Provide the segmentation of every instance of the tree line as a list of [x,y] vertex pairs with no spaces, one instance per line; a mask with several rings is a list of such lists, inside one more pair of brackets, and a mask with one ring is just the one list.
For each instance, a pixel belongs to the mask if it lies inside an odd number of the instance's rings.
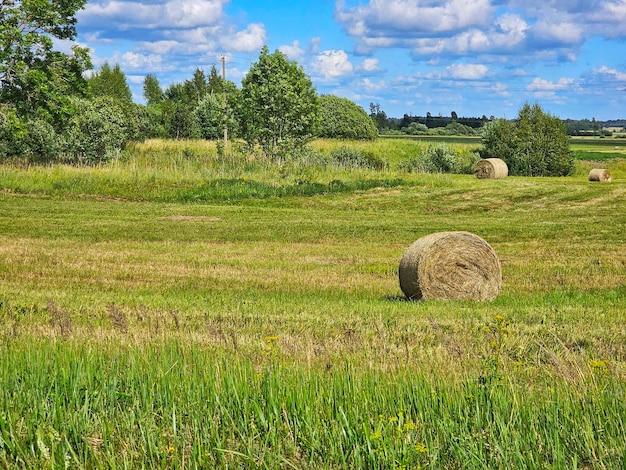
[[57,161],[85,164],[105,162],[116,156],[128,141],[153,137],[182,139],[191,138],[217,139],[226,131],[229,136],[243,140],[251,147],[257,146],[267,156],[282,156],[315,137],[335,137],[373,140],[378,134],[376,127],[363,108],[344,98],[318,94],[310,79],[299,65],[277,50],[272,54],[266,46],[242,81],[241,88],[219,76],[214,65],[208,74],[198,68],[188,80],[162,88],[156,76],[147,74],[143,86],[145,105],[134,103],[126,78],[119,65],[105,64],[90,76],[85,74],[93,68],[88,50],[77,46],[68,55],[53,49],[53,38],[71,40],[76,36],[76,11],[84,6],[86,0],[53,0],[41,2],[22,2],[4,0],[0,9],[0,160],[25,160],[32,163]]
[[525,105],[515,122],[492,118],[461,118],[453,111],[450,118],[428,114],[423,118],[406,115],[400,120],[388,118],[378,104],[370,104],[370,113],[348,99],[330,95],[319,95],[303,68],[279,51],[271,53],[265,45],[239,86],[219,76],[215,65],[207,74],[198,68],[188,80],[162,88],[156,76],[147,74],[143,86],[145,105],[134,103],[126,78],[119,65],[104,64],[89,76],[92,66],[88,50],[75,45],[69,54],[53,50],[53,39],[73,40],[76,35],[76,13],[87,0],[4,1],[0,9],[0,161],[24,161],[30,163],[60,162],[82,164],[104,163],[119,155],[128,141],[155,137],[180,139],[197,138],[217,140],[219,153],[221,136],[225,133],[244,142],[251,149],[259,149],[265,157],[280,159],[289,155],[315,137],[374,139],[381,133],[399,132],[409,134],[432,133],[471,135],[480,130],[484,144],[480,155],[503,157],[512,169],[511,174],[570,174],[573,169],[565,125],[557,117],[544,113],[539,106]]

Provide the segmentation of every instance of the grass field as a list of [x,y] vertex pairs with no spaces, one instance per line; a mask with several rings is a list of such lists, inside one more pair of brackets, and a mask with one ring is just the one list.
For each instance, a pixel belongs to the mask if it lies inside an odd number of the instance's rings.
[[[577,175],[565,178],[513,178],[479,181],[472,176],[404,173],[396,166],[424,143],[385,141],[373,143],[314,142],[321,152],[343,145],[356,145],[391,162],[386,170],[347,169],[289,162],[278,165],[230,156],[221,159],[210,142],[146,142],[118,161],[98,168],[0,166],[0,468],[579,468],[618,469],[626,466],[626,163],[614,157],[603,163],[613,174],[612,184],[588,183],[586,176],[593,163],[577,162]],[[396,275],[401,255],[416,238],[443,230],[468,230],[486,239],[500,257],[504,279],[499,297],[490,303],[436,301],[408,302],[402,298]]]

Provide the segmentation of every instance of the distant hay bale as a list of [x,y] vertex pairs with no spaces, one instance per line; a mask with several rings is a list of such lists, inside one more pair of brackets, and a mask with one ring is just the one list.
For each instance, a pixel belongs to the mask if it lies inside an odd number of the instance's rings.
[[439,232],[420,238],[409,247],[401,259],[399,270],[400,288],[407,298],[413,300],[425,299],[485,301],[496,299],[502,280],[500,263],[492,247],[484,240],[478,236],[468,232]]
[[609,171],[605,169],[592,169],[589,174],[589,178],[588,179],[589,181],[598,182],[611,182],[611,175]]
[[486,158],[478,161],[474,168],[474,174],[479,179],[491,179],[506,178],[508,175],[508,166],[503,160],[496,158]]

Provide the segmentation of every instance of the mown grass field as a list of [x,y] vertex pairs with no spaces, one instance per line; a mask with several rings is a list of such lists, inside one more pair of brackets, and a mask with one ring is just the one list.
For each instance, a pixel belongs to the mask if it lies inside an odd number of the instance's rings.
[[[0,468],[560,468],[622,469],[626,463],[626,163],[614,157],[603,164],[614,174],[612,184],[590,183],[585,176],[594,163],[578,162],[576,176],[564,178],[512,178],[480,181],[469,175],[413,174],[396,169],[422,142],[384,140],[374,143],[314,142],[322,153],[341,145],[356,145],[391,162],[381,171],[316,166],[305,159],[277,164],[229,155],[220,159],[212,143],[150,141],[135,147],[130,155],[98,168],[0,166]],[[504,280],[499,297],[490,303],[403,300],[396,275],[401,255],[416,238],[442,230],[467,230],[487,239],[501,259]]]

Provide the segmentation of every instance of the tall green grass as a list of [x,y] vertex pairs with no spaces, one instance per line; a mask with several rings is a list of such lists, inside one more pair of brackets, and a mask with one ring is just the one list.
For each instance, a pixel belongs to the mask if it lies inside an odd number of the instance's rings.
[[599,369],[590,382],[573,387],[564,381],[536,383],[530,388],[509,378],[469,378],[461,383],[447,381],[444,376],[427,381],[417,371],[402,369],[387,373],[363,370],[346,360],[326,370],[283,365],[270,340],[266,340],[265,359],[256,364],[243,356],[192,343],[168,340],[146,345],[141,349],[104,344],[97,347],[68,341],[22,341],[9,347],[10,353],[0,366],[3,412],[0,416],[0,461],[6,466],[48,468],[139,467],[162,468],[481,468],[572,468],[593,467],[618,468],[623,464],[626,435],[625,387]]

